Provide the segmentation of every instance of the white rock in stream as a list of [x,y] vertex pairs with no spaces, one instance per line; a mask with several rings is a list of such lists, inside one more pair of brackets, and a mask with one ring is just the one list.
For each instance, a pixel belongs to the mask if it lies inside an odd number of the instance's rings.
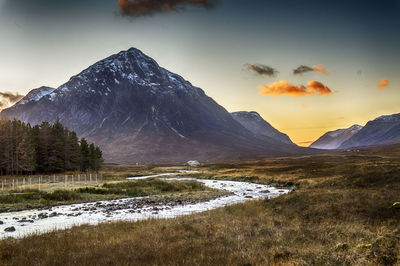
[[[290,189],[279,189],[266,185],[245,182],[188,178],[163,178],[166,180],[194,180],[202,183],[209,188],[222,189],[232,192],[233,195],[225,196],[211,200],[194,204],[170,206],[140,206],[140,208],[130,208],[129,204],[137,202],[138,199],[147,199],[145,198],[135,198],[115,200],[78,204],[59,206],[53,207],[48,210],[29,210],[16,212],[0,213],[0,221],[4,221],[0,226],[0,240],[8,237],[21,238],[33,234],[39,234],[51,231],[70,228],[73,226],[84,224],[90,224],[94,225],[102,222],[113,221],[134,221],[152,218],[169,218],[201,212],[228,205],[239,203],[253,199],[275,197],[290,192]],[[127,178],[132,180],[171,175],[176,173],[165,173],[151,176]],[[16,230],[12,232],[6,232],[5,229],[14,226]],[[39,214],[42,218],[38,218]]]

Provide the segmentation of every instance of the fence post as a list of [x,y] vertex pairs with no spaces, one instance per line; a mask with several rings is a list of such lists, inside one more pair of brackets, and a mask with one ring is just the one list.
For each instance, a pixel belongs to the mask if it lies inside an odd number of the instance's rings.
[[4,191],[4,181],[2,179],[2,191]]

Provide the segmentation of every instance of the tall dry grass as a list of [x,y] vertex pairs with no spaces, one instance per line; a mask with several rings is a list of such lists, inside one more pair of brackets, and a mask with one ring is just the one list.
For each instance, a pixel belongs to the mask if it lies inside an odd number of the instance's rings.
[[275,199],[254,201],[222,208],[194,215],[166,220],[151,220],[132,223],[121,222],[79,227],[18,240],[11,239],[0,241],[0,264],[9,265],[399,265],[400,247],[400,211],[392,208],[393,202],[400,201],[400,152],[391,148],[390,152],[369,150],[356,153],[342,153],[296,158],[286,158],[253,162],[206,165],[203,169],[207,177],[220,178],[250,178],[258,182],[281,184],[295,184],[298,188],[292,193]]

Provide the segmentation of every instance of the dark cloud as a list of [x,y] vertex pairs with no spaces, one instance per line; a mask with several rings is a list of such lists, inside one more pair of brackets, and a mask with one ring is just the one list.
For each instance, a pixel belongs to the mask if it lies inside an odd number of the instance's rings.
[[120,8],[123,15],[132,16],[142,16],[151,15],[155,13],[165,12],[172,11],[181,11],[185,9],[190,6],[201,7],[199,8],[209,9],[215,6],[215,2],[212,0],[118,0],[118,4]]
[[279,72],[275,69],[269,66],[260,64],[247,64],[246,66],[248,70],[254,71],[256,73],[260,75],[264,75],[272,77],[277,75]]
[[318,72],[327,75],[328,73],[325,68],[322,64],[318,64],[311,67],[306,65],[302,65],[293,70],[293,74],[301,74],[309,72]]
[[293,70],[293,74],[302,74],[308,72],[313,71],[313,68],[305,65],[302,65]]
[[6,108],[7,107],[17,102],[23,98],[24,96],[18,93],[6,92],[0,92],[0,109]]

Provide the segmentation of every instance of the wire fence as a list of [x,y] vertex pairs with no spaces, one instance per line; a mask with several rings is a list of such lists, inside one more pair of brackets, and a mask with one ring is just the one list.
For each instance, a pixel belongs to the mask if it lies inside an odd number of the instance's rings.
[[50,175],[32,176],[13,178],[3,179],[1,180],[0,189],[1,192],[5,192],[13,190],[38,189],[38,190],[51,189],[72,188],[77,187],[88,186],[92,186],[98,184],[102,182],[102,174],[98,173],[90,173],[86,174],[66,175]]

